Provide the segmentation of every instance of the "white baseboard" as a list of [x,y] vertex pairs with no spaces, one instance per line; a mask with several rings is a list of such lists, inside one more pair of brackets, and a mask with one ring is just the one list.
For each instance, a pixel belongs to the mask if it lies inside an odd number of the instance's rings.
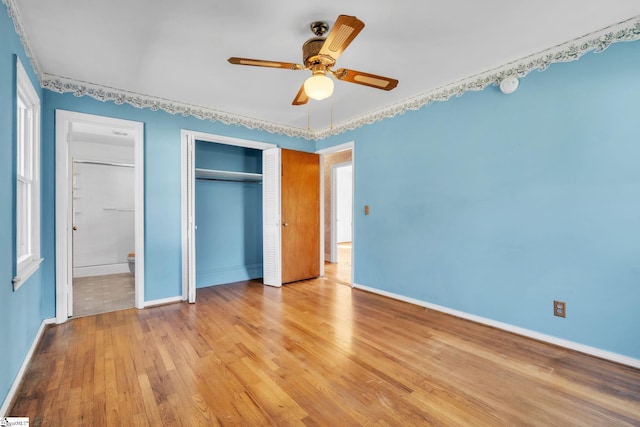
[[172,297],[168,298],[160,299],[149,301],[145,301],[144,304],[144,308],[148,308],[150,307],[169,304],[184,301],[184,298],[181,296],[175,296],[177,297]]
[[130,273],[128,263],[116,263],[118,264],[113,264],[93,266],[81,267],[77,267],[73,269],[73,277],[86,277],[107,275],[114,274]]
[[22,381],[24,375],[30,363],[34,353],[47,325],[56,323],[55,317],[50,319],[44,319],[41,324],[26,356],[24,359],[19,371],[0,409],[0,418],[4,418],[9,408]]
[[633,358],[604,350],[563,339],[501,322],[496,321],[479,316],[441,306],[416,299],[374,288],[353,283],[353,288],[362,290],[423,307],[448,314],[478,323],[483,324],[527,337],[604,359],[636,368],[640,368],[640,359]]
[[202,268],[203,271],[198,270],[196,285],[196,288],[200,288],[256,279],[263,277],[263,263],[255,263],[253,264],[245,264],[214,268],[208,269]]

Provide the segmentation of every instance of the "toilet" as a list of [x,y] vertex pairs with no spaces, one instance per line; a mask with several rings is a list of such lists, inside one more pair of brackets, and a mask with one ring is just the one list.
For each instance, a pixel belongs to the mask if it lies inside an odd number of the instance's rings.
[[135,274],[135,253],[129,253],[127,257],[128,264],[130,272]]

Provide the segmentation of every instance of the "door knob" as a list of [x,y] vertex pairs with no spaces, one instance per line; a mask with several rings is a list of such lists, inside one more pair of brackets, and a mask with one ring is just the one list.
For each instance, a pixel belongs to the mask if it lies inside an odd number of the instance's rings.
[[75,231],[79,228],[78,227],[74,225],[72,228],[73,231]]
[[288,223],[286,222],[285,221],[282,225],[285,227],[288,227]]

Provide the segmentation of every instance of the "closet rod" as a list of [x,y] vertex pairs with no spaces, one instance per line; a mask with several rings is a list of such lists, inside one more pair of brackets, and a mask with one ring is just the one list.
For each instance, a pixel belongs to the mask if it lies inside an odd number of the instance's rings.
[[237,180],[231,179],[213,178],[201,177],[197,177],[194,179],[199,180],[213,181],[230,182],[247,183],[250,184],[261,184],[262,182],[263,181],[251,180]]
[[134,164],[120,163],[111,162],[99,161],[89,160],[73,159],[74,164],[75,163],[88,164],[99,165],[110,166],[123,167],[127,167],[134,168],[135,166]]

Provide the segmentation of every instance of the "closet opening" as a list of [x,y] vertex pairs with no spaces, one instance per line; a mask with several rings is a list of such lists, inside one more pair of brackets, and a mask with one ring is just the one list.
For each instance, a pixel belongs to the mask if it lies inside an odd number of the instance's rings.
[[279,287],[280,249],[280,213],[278,207],[280,198],[279,163],[279,150],[277,145],[193,131],[182,130],[182,277],[183,299],[195,304],[197,288],[262,278],[265,284]]
[[196,140],[195,145],[195,234],[196,288],[263,278],[262,183],[262,150]]

